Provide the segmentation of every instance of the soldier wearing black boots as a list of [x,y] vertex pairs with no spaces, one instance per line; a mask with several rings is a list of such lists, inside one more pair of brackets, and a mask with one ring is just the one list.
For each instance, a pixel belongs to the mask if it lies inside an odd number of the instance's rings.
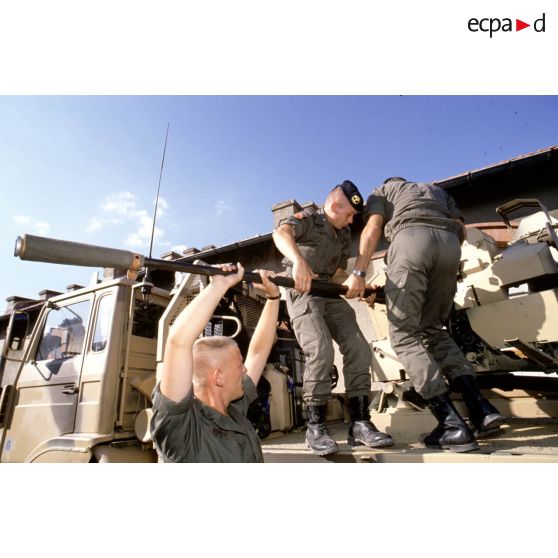
[[351,246],[351,234],[348,226],[357,212],[363,209],[363,201],[356,187],[349,181],[345,181],[330,192],[321,211],[306,210],[283,220],[275,231],[273,237],[277,247],[285,256],[284,265],[295,281],[295,288],[287,291],[287,307],[293,329],[306,357],[303,387],[303,397],[308,413],[306,440],[309,447],[316,455],[328,455],[338,451],[338,445],[328,432],[326,425],[326,405],[331,396],[331,371],[334,359],[333,339],[336,341],[343,356],[343,372],[351,422],[348,435],[348,444],[372,447],[384,447],[394,445],[391,436],[382,433],[371,423],[368,408],[371,383],[371,350],[357,323],[354,309],[342,298],[317,296],[310,292],[312,278],[332,281],[334,275],[346,268]]
[[[457,346],[444,327],[453,304],[461,253],[461,243],[465,237],[463,218],[454,201],[443,189],[432,184],[409,182],[401,177],[389,178],[369,196],[366,209],[367,223],[362,233],[355,268],[365,270],[383,234],[390,243],[387,259],[385,294],[391,344],[414,388],[425,400],[438,422],[436,429],[423,439],[427,446],[461,452],[479,449],[475,437],[492,434],[499,429],[504,419],[493,406],[481,396],[473,376],[474,369]],[[447,381],[452,389],[460,393],[465,403],[474,432],[469,427],[456,409],[449,395]],[[354,275],[348,279],[349,295],[362,296],[365,286],[364,279]]]
[[452,391],[460,393],[468,411],[468,416],[472,429],[465,423],[455,408],[452,401],[447,393],[430,399],[428,403],[432,412],[438,421],[436,428],[428,435],[424,437],[423,441],[427,447],[434,448],[449,449],[459,453],[479,449],[474,437],[486,437],[497,434],[504,421],[503,417],[493,405],[481,395],[472,374],[465,374],[455,378],[450,384]]

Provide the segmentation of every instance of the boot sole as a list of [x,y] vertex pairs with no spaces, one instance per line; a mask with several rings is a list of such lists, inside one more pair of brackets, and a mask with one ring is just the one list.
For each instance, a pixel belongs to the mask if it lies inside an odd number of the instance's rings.
[[339,447],[333,448],[331,450],[317,451],[312,448],[308,442],[306,442],[306,447],[312,451],[312,453],[318,456],[324,456],[333,454],[339,452]]
[[484,438],[497,436],[501,434],[502,432],[501,426],[505,423],[505,419],[503,416],[499,416],[499,417],[490,422],[489,426],[483,430],[476,429],[474,432],[475,437],[480,438]]
[[447,450],[454,453],[464,453],[480,449],[480,446],[476,443],[469,443],[471,444],[451,445],[440,445],[439,447],[433,449],[440,449]]
[[391,447],[395,443],[393,439],[382,440],[378,442],[372,444],[368,444],[361,440],[352,438],[348,438],[347,443],[351,446],[355,447],[356,446],[363,446],[372,448],[376,448]]

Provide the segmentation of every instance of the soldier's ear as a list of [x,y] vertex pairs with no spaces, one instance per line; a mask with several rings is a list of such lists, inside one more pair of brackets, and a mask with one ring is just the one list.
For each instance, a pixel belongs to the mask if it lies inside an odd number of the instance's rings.
[[213,370],[213,380],[214,384],[218,387],[224,387],[224,375],[223,371],[219,368]]

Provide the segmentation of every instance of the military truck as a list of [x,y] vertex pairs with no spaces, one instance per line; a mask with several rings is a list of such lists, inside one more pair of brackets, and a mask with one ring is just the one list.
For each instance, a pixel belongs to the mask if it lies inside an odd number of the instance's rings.
[[[150,283],[117,270],[112,279],[102,280],[95,273],[90,285],[61,293],[52,293],[40,301],[18,300],[0,320],[0,341],[2,345],[0,368],[0,457],[2,462],[116,462],[157,461],[149,436],[150,398],[157,376],[157,366],[162,362],[168,329],[181,309],[193,299],[208,279],[198,275],[155,271],[149,277]],[[294,393],[302,383],[303,356],[285,320],[278,324],[278,336],[271,363],[266,367],[260,388],[261,396],[250,411],[254,424],[263,437],[273,430],[287,431],[303,422],[300,399]],[[227,335],[235,338],[244,352],[266,301],[255,288],[246,286],[228,292],[205,331],[209,335]]]
[[[140,271],[147,260],[130,253],[27,236],[19,240],[15,253],[23,259],[98,266],[105,262],[124,269],[105,281],[94,275],[90,285],[38,301],[18,301],[0,321],[0,339],[3,343],[0,370],[0,437],[2,462],[29,461],[128,462],[157,460],[149,438],[150,397],[164,353],[167,330],[181,309],[201,290],[208,279],[193,272],[176,273],[177,262],[160,262],[147,276]],[[396,447],[384,450],[352,450],[345,447],[330,460],[367,461],[485,460],[489,454],[493,461],[518,452],[534,460],[558,460],[558,424],[555,418],[558,411],[558,258],[556,232],[558,211],[549,211],[537,200],[515,200],[497,208],[512,237],[510,242],[499,242],[478,227],[468,227],[453,312],[446,326],[477,371],[480,385],[502,413],[511,418],[507,432],[510,443],[489,442],[477,456],[452,456],[412,445],[418,434],[434,427],[433,418],[417,396],[389,344],[385,307],[380,297],[369,315],[375,329],[373,377],[377,391],[370,411],[375,424],[395,436]],[[253,406],[252,422],[262,438],[266,461],[325,460],[312,455],[303,447],[303,410],[300,396],[304,359],[283,309],[277,331],[277,342],[259,387],[260,397]],[[204,333],[232,335],[244,351],[265,302],[254,288],[245,285],[228,292]],[[345,434],[343,400],[340,394],[329,404],[328,419],[338,422],[331,428],[341,444]],[[369,267],[370,283],[381,285],[385,275],[383,259],[378,253]],[[514,223],[508,218],[512,212],[535,208],[539,210]],[[545,431],[533,442],[532,420]]]

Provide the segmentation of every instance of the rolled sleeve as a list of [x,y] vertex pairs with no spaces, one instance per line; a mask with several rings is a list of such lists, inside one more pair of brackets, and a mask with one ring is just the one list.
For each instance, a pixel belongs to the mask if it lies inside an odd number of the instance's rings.
[[311,220],[308,216],[304,215],[300,217],[295,217],[297,216],[293,215],[280,220],[279,226],[285,224],[290,225],[293,229],[295,240],[298,240],[304,236],[309,232],[311,225]]
[[258,396],[257,389],[251,378],[246,374],[243,379],[243,389],[244,393],[243,397],[231,403],[238,411],[245,415],[247,414],[250,403],[255,400]]
[[153,410],[160,412],[166,415],[176,415],[185,413],[192,407],[194,399],[193,388],[180,402],[175,402],[169,399],[160,392],[160,383],[157,383],[152,394],[152,398]]
[[255,400],[258,396],[257,390],[255,385],[251,378],[246,375],[243,379],[243,387],[245,395],[249,402],[250,403]]
[[381,193],[376,191],[376,193],[371,194],[368,198],[365,211],[365,219],[367,220],[372,215],[381,215],[386,222],[387,218],[387,214],[385,202],[385,198],[381,194]]

